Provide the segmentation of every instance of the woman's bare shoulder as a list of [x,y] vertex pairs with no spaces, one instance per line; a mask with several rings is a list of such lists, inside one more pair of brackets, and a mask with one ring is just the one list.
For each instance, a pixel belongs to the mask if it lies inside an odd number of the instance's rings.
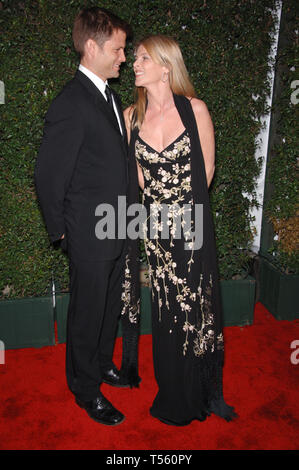
[[130,141],[131,127],[132,118],[133,112],[133,107],[132,105],[128,107],[123,111],[123,112],[125,123],[126,128],[127,132],[128,142]]
[[127,121],[130,122],[132,118],[133,109],[133,105],[131,105],[127,107],[123,112],[125,120],[129,120]]
[[197,98],[191,97],[187,97],[190,101],[194,112],[199,114],[203,114],[208,113],[208,109],[207,106],[203,100]]

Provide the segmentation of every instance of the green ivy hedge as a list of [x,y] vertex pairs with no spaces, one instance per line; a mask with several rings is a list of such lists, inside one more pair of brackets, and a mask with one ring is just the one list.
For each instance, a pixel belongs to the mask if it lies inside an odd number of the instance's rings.
[[[256,204],[255,183],[262,162],[255,160],[256,138],[261,126],[260,118],[266,111],[266,99],[269,89],[267,74],[269,66],[267,60],[271,44],[271,35],[276,19],[274,14],[275,0],[208,0],[176,0],[110,0],[85,2],[56,0],[50,2],[43,0],[1,0],[0,5],[0,30],[2,41],[0,45],[1,80],[5,83],[6,96],[5,104],[0,105],[1,121],[1,171],[0,176],[1,196],[0,243],[1,270],[0,275],[0,293],[3,298],[42,295],[48,292],[53,278],[66,290],[68,283],[68,262],[64,255],[50,247],[36,197],[33,180],[33,169],[42,134],[45,113],[51,101],[77,69],[78,59],[72,47],[71,33],[74,16],[82,6],[102,5],[131,23],[136,38],[151,33],[162,33],[174,36],[180,43],[187,66],[199,97],[205,101],[211,113],[216,132],[217,168],[211,191],[211,200],[215,222],[220,273],[223,280],[246,274],[253,232],[250,208]],[[133,101],[132,42],[127,46],[127,63],[114,87],[120,93],[125,107]]]
[[273,104],[274,129],[273,142],[269,157],[267,178],[268,182],[267,201],[265,205],[265,214],[272,227],[272,242],[269,247],[268,251],[271,255],[271,261],[286,273],[299,273],[299,200],[298,155],[299,117],[299,73],[298,4],[297,0],[290,0],[284,4],[281,22],[281,28],[282,34],[277,57],[277,80]]

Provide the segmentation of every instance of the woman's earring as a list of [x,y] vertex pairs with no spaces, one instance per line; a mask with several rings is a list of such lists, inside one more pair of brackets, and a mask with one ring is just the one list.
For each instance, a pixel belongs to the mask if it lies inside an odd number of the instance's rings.
[[166,72],[163,72],[162,77],[161,79],[163,83],[167,82],[168,80],[168,75],[170,75]]

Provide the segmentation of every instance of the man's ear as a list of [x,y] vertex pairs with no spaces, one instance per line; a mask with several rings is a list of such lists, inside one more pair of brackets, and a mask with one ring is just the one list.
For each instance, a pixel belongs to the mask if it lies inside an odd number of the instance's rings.
[[93,58],[95,55],[97,45],[95,41],[92,39],[90,38],[85,42],[84,47],[84,56],[89,58]]

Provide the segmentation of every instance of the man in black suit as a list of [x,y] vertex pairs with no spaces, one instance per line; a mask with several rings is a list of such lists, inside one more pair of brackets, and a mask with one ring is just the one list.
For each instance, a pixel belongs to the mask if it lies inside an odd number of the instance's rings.
[[50,239],[53,243],[60,241],[63,248],[67,250],[70,261],[70,298],[67,333],[66,373],[68,384],[79,406],[85,409],[91,418],[103,424],[114,425],[121,423],[125,417],[99,392],[99,385],[103,382],[119,387],[130,385],[121,379],[119,372],[112,361],[112,357],[121,305],[121,279],[124,269],[125,240],[116,238],[98,240],[95,229],[97,220],[95,213],[99,204],[109,204],[114,208],[117,220],[118,196],[126,196],[129,183],[137,186],[137,179],[129,182],[128,172],[127,137],[119,97],[108,88],[107,79],[118,77],[121,64],[125,59],[124,50],[129,27],[125,22],[106,10],[95,7],[81,11],[75,20],[73,32],[74,45],[81,58],[79,69],[74,77],[54,100],[47,113],[43,138],[36,164],[35,175],[37,191]]

